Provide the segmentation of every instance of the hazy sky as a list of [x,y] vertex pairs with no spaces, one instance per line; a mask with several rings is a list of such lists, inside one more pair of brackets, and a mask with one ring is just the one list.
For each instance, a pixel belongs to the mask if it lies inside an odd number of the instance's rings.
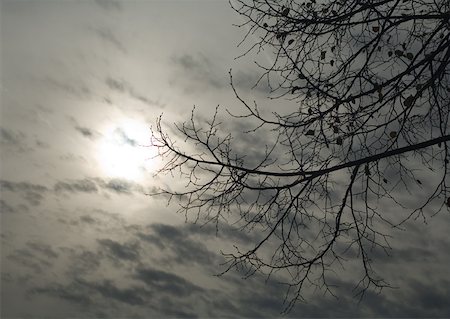
[[[1,0],[1,106],[0,129],[1,157],[1,318],[47,317],[51,318],[198,317],[275,317],[282,311],[285,287],[260,275],[244,280],[239,273],[231,272],[220,277],[214,276],[223,270],[220,250],[231,251],[234,244],[245,246],[252,243],[259,234],[241,232],[224,224],[217,235],[213,226],[192,225],[192,219],[176,213],[176,204],[167,205],[165,199],[146,196],[160,186],[171,187],[167,179],[153,174],[160,163],[149,145],[150,128],[162,113],[166,125],[189,118],[193,105],[206,117],[218,104],[233,110],[240,109],[229,86],[228,70],[232,67],[237,87],[244,96],[264,100],[264,89],[250,90],[259,73],[250,57],[233,60],[246,49],[236,47],[246,31],[232,26],[239,18],[226,1],[87,1]],[[345,269],[336,269],[337,297],[312,292],[305,303],[298,303],[289,316],[296,317],[337,316],[417,317],[450,317],[450,283],[448,267],[450,263],[450,215],[445,212],[424,222],[419,220],[405,225],[405,231],[391,231],[391,256],[379,256],[375,261],[376,268],[395,289],[384,289],[381,294],[369,293],[360,304],[353,297],[355,263],[350,262]],[[387,213],[396,214],[398,208],[380,207]],[[257,59],[271,59],[266,53]]]

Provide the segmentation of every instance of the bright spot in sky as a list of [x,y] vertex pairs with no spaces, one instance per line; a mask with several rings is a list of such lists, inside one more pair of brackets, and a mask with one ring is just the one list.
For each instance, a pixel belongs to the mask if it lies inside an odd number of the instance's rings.
[[102,169],[108,176],[117,177],[135,180],[143,178],[146,172],[151,172],[156,160],[157,150],[151,146],[151,132],[149,126],[137,121],[131,120],[125,120],[111,126],[104,134],[100,147],[99,161]]

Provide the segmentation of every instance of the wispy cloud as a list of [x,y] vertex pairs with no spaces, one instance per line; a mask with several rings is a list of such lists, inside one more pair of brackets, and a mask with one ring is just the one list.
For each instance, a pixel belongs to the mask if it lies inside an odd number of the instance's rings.
[[44,198],[44,194],[46,194],[49,190],[46,186],[25,182],[13,182],[4,180],[0,180],[0,188],[2,192],[6,192],[5,191],[18,193],[23,195],[24,199],[33,205],[39,205]]
[[0,213],[4,214],[15,213],[16,211],[16,209],[7,203],[2,199],[0,199]]
[[199,90],[205,87],[211,87],[217,89],[221,89],[228,86],[226,75],[215,67],[210,59],[202,54],[190,55],[192,54],[185,54],[181,55],[176,55],[171,58],[172,63],[177,67],[177,71],[183,75],[175,74],[173,80],[175,83],[179,83],[180,79],[184,79],[181,84],[189,87],[190,89],[195,88]]
[[21,145],[25,139],[25,134],[22,132],[18,132],[2,127],[0,127],[0,140],[2,144],[16,145]]
[[49,76],[46,76],[42,81],[42,83],[48,86],[52,90],[58,90],[70,96],[76,97],[78,99],[88,99],[92,97],[93,93],[87,84],[86,84],[80,79],[61,79]]
[[89,128],[80,126],[76,126],[75,129],[82,135],[87,138],[91,139],[95,139],[99,134],[93,130]]
[[163,107],[159,101],[152,100],[141,94],[136,91],[131,84],[121,79],[116,79],[111,77],[107,77],[105,81],[105,83],[110,90],[115,91],[122,94],[127,94],[131,97],[145,104],[150,106],[154,106]]
[[144,289],[139,287],[123,288],[119,288],[110,280],[106,280],[99,282],[91,282],[83,280],[79,280],[78,283],[83,286],[87,287],[103,296],[103,297],[114,300],[131,305],[143,305],[147,302],[148,298],[152,297],[152,293]]
[[13,250],[8,256],[9,259],[19,265],[33,270],[34,271],[40,273],[47,269],[52,267],[55,259],[59,256],[57,252],[49,245],[39,242],[27,242],[24,248]]
[[86,291],[79,289],[76,285],[72,285],[68,287],[60,284],[53,283],[43,287],[35,287],[29,290],[29,296],[36,295],[47,295],[67,301],[73,303],[85,305],[85,306],[90,304],[93,302],[89,294],[86,294]]
[[57,192],[77,192],[92,193],[96,193],[98,190],[97,186],[92,180],[88,179],[83,179],[83,180],[61,181],[57,182],[54,186],[54,190]]
[[107,180],[97,178],[95,179],[99,186],[106,190],[111,191],[114,193],[119,194],[132,195],[133,193],[137,193],[144,194],[144,187],[137,183],[125,179],[115,178]]
[[16,130],[4,127],[0,127],[0,145],[4,151],[9,153],[12,152],[19,153],[23,153],[33,151],[36,149],[48,148],[48,144],[43,142],[39,140],[35,140],[34,143],[30,140],[29,136],[20,130]]
[[28,248],[34,251],[35,253],[43,255],[47,258],[56,258],[59,256],[57,252],[56,253],[50,245],[38,242],[28,242],[27,244]]
[[65,180],[56,182],[53,188],[55,192],[60,193],[96,193],[100,190],[103,190],[111,192],[115,194],[127,195],[140,194],[144,194],[148,192],[141,184],[132,181],[127,179],[117,178],[106,179],[97,177],[92,178]]
[[119,1],[109,0],[95,0],[95,3],[102,8],[109,11],[109,10],[114,11],[119,11],[123,8],[122,7]]
[[99,27],[93,28],[93,27],[89,29],[105,43],[110,45],[114,48],[123,53],[127,53],[126,47],[124,45],[109,28],[97,28]]
[[[230,79],[228,73],[228,69],[218,66],[223,65],[212,60],[214,59],[197,52],[197,54],[185,54],[172,56],[171,60],[176,67],[178,72],[173,79],[174,83],[179,83],[179,79],[190,80],[180,83],[191,89],[195,88],[199,90],[206,87],[217,89],[227,89],[231,90]],[[258,92],[266,95],[271,91],[266,78],[260,80],[261,75],[253,70],[241,70],[233,71],[233,84],[237,90],[241,90]]]

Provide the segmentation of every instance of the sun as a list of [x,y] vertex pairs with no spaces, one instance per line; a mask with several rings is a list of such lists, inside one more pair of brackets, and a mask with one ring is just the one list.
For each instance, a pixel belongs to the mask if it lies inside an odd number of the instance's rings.
[[149,126],[141,122],[134,120],[123,120],[108,127],[103,134],[99,150],[99,161],[101,168],[106,175],[110,177],[116,177],[134,180],[142,179],[145,175],[153,170],[156,159],[157,152],[155,148],[151,146],[151,132]]

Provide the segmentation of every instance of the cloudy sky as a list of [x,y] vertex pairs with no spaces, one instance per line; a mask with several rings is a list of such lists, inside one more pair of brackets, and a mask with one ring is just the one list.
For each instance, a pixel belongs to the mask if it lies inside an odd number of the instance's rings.
[[[1,111],[0,124],[1,170],[1,318],[19,318],[236,317],[275,317],[283,310],[284,286],[259,274],[247,279],[232,271],[220,277],[215,276],[223,270],[221,251],[231,251],[234,245],[249,245],[259,234],[239,232],[231,225],[222,224],[218,234],[213,226],[192,223],[196,218],[177,213],[176,203],[168,205],[165,199],[146,196],[162,186],[178,183],[154,174],[161,162],[154,158],[155,152],[150,146],[150,128],[161,113],[167,126],[188,118],[193,107],[206,116],[219,104],[233,110],[239,108],[229,85],[228,69],[232,68],[237,88],[246,96],[264,100],[264,89],[251,89],[259,74],[251,56],[235,60],[245,49],[237,46],[245,31],[231,25],[241,21],[225,1],[116,1],[106,0],[89,1],[1,0]],[[298,303],[289,315],[293,317],[361,316],[394,317],[450,317],[450,283],[448,267],[450,263],[450,214],[444,212],[424,222],[418,220],[405,226],[405,230],[391,231],[391,256],[380,255],[375,262],[377,269],[394,288],[383,290],[381,294],[369,292],[360,303],[354,297],[353,265],[337,270],[335,297],[312,292],[304,302]],[[396,213],[396,208],[384,208],[387,212]],[[257,59],[271,59],[267,54]]]

